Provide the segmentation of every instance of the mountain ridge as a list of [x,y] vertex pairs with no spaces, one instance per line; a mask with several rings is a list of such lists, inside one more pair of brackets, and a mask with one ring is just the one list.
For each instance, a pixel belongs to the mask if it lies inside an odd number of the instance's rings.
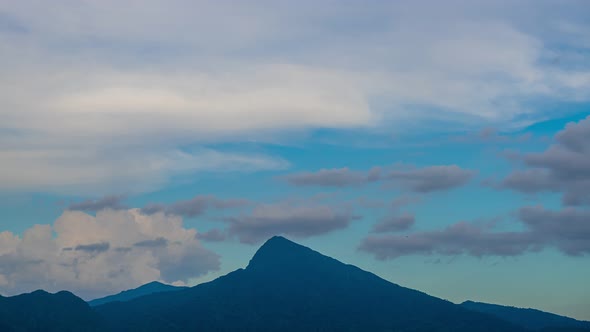
[[489,314],[499,318],[527,328],[533,330],[539,330],[551,328],[577,328],[590,329],[590,322],[578,320],[569,317],[547,312],[532,308],[522,308],[511,306],[472,301],[468,300],[459,305],[470,310]]
[[154,293],[172,291],[177,291],[188,287],[182,287],[165,284],[157,281],[153,281],[146,284],[140,286],[136,288],[122,291],[118,293],[95,299],[88,301],[89,306],[95,306],[105,304],[110,302],[121,301],[125,302],[142,296],[149,295]]

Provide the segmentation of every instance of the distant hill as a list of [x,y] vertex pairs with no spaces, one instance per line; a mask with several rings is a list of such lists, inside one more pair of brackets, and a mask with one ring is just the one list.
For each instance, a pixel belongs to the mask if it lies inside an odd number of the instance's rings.
[[461,306],[470,310],[490,314],[502,319],[532,330],[561,331],[586,331],[590,331],[590,322],[584,321],[580,321],[567,317],[534,309],[528,309],[469,301],[465,301]]
[[331,331],[391,331],[434,332],[438,331],[471,332],[520,332],[524,329],[489,315],[471,311],[454,304],[417,291],[399,286],[354,266],[345,264],[281,237],[273,237],[260,248],[245,269],[240,269],[213,281],[180,291],[153,294],[125,302],[113,302],[95,307],[113,331]]
[[31,331],[46,332],[85,332],[104,331],[105,329],[100,318],[89,306],[86,302],[69,292],[64,291],[54,294],[39,290],[31,293],[10,297],[4,297],[0,296],[0,331],[5,332],[27,332]]
[[110,302],[119,301],[125,302],[139,297],[160,292],[175,291],[182,290],[188,287],[180,287],[164,284],[160,282],[154,281],[134,289],[122,291],[120,293],[88,301],[89,306],[95,306],[105,304]]

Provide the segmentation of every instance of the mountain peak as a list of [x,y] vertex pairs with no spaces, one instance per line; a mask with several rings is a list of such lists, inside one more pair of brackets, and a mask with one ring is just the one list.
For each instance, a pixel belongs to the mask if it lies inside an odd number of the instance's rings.
[[304,246],[300,245],[281,236],[273,236],[261,246],[250,261],[247,269],[256,269],[261,268],[268,269],[278,267],[284,268],[288,266],[293,267],[305,261],[309,261],[310,258],[315,256],[324,257],[323,255]]

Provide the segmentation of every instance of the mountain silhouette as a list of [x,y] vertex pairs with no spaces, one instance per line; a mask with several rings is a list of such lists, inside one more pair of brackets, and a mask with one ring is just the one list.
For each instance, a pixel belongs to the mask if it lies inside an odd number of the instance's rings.
[[105,304],[110,302],[119,301],[127,301],[143,296],[155,293],[182,290],[188,287],[180,287],[161,283],[161,282],[154,281],[143,285],[137,288],[123,291],[117,294],[112,295],[88,301],[89,306],[95,306]]
[[281,237],[273,237],[260,248],[245,269],[239,269],[213,281],[180,291],[151,294],[125,302],[113,302],[95,307],[113,331],[336,331],[401,331],[426,332],[447,331],[464,332],[492,331],[497,332],[524,331],[524,329],[489,315],[475,312],[418,291],[399,286],[354,266],[345,264]]
[[55,294],[51,294],[41,290],[35,292],[9,297],[4,297],[0,296],[0,331],[5,332],[27,332],[31,331],[46,332],[85,332],[104,331],[106,327],[102,323],[101,319],[90,307],[86,302],[67,291],[62,291]]
[[571,329],[585,329],[590,330],[590,322],[584,321],[580,321],[567,317],[534,309],[528,309],[484,303],[470,301],[466,301],[460,305],[470,310],[489,314],[523,327],[533,330],[547,330],[560,328],[567,332],[566,328]]

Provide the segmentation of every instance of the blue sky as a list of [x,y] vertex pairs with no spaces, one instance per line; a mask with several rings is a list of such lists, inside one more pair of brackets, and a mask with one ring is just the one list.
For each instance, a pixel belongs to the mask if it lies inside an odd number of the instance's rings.
[[395,282],[453,301],[473,300],[537,308],[590,320],[590,263],[590,148],[590,7],[585,1],[436,1],[209,2],[151,0],[124,4],[112,1],[52,2],[23,1],[0,4],[0,161],[0,293],[9,295],[41,288],[53,291],[66,288],[87,299],[130,288],[153,280],[192,285],[243,267],[264,239],[279,234]]

